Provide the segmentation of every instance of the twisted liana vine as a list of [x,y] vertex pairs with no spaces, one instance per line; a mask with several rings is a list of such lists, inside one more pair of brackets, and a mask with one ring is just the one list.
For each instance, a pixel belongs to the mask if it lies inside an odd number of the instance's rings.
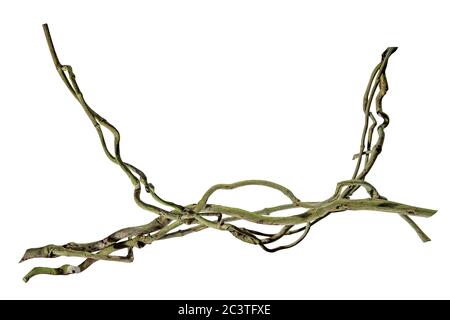
[[[303,240],[314,225],[332,213],[350,210],[366,210],[395,213],[405,220],[415,231],[423,242],[430,241],[429,237],[416,225],[410,216],[431,217],[436,211],[391,201],[381,195],[376,188],[365,179],[381,152],[385,137],[385,129],[389,123],[389,116],[383,111],[382,100],[388,90],[386,75],[386,68],[391,55],[396,51],[397,47],[389,47],[383,52],[380,63],[375,67],[370,77],[363,99],[364,124],[359,151],[353,157],[357,162],[351,179],[339,182],[333,195],[324,201],[306,202],[299,199],[291,190],[274,182],[262,180],[246,180],[228,184],[217,184],[208,189],[196,204],[182,205],[166,200],[159,196],[143,171],[123,160],[120,150],[120,134],[117,129],[88,105],[79,87],[71,66],[60,64],[46,23],[43,27],[48,46],[56,69],[68,89],[84,110],[97,132],[104,152],[109,159],[121,168],[128,177],[133,187],[133,197],[138,206],[156,215],[155,219],[147,224],[121,229],[100,240],[88,243],[76,243],[72,242],[62,245],[51,245],[26,250],[20,262],[35,258],[77,257],[85,259],[78,265],[65,264],[58,268],[40,267],[34,268],[22,279],[26,282],[35,275],[43,274],[56,275],[65,275],[83,272],[98,260],[124,262],[132,262],[134,258],[133,253],[134,248],[142,248],[156,241],[183,236],[209,228],[228,232],[241,241],[259,246],[266,251],[273,252],[295,246]],[[209,199],[216,191],[238,189],[246,186],[261,186],[273,189],[283,194],[286,198],[286,203],[256,211],[250,211],[209,202]],[[237,226],[235,221],[246,221],[257,225],[271,225],[279,228],[276,233],[268,233]],[[362,187],[367,192],[368,198],[352,199],[353,192]],[[279,240],[290,235],[296,235],[296,240],[286,245],[275,245]],[[140,198],[143,192],[150,194],[159,206],[145,202]],[[113,149],[107,146],[104,135],[108,131],[114,136]],[[288,209],[299,209],[296,214],[280,216],[271,215]],[[115,251],[126,249],[127,255],[114,255]]]

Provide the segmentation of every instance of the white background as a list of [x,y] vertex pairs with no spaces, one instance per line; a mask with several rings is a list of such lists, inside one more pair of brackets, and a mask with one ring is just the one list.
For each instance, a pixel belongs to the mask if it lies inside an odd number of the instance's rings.
[[[450,298],[448,152],[450,25],[447,1],[317,1],[311,2],[289,1],[25,1],[3,2],[0,6],[1,48],[0,52],[1,228],[0,298],[133,298],[166,299],[260,298],[283,299],[340,298]],[[123,172],[105,158],[92,125],[55,72],[40,24],[48,22],[62,63],[72,65],[88,103],[122,131],[122,157],[145,171],[162,196],[183,204],[196,202],[211,184],[252,178],[273,180],[290,188],[303,200],[323,200],[333,193],[336,181],[350,178],[354,167],[351,156],[358,150],[362,120],[362,96],[370,73],[387,46],[399,46],[399,50],[391,57],[387,72],[390,88],[383,105],[391,119],[383,152],[367,179],[388,199],[440,210],[431,219],[415,219],[434,241],[424,244],[398,215],[373,212],[348,212],[335,214],[314,227],[305,241],[298,247],[272,254],[237,240],[227,233],[214,230],[156,243],[135,252],[134,264],[99,262],[82,274],[65,277],[39,276],[24,284],[20,278],[36,265],[58,266],[78,259],[38,260],[17,264],[26,247],[96,240],[122,227],[145,223],[155,217],[134,205],[132,187]],[[258,187],[214,195],[213,201],[252,209],[285,202],[278,194]]]

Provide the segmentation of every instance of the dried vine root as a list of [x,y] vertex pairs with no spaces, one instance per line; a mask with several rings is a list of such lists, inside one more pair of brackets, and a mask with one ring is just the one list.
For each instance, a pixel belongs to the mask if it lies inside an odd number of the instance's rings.
[[[388,90],[386,68],[390,57],[396,50],[395,46],[387,48],[382,55],[381,61],[372,72],[363,100],[364,123],[359,152],[353,156],[357,163],[352,178],[338,183],[335,192],[327,200],[316,202],[303,202],[291,190],[274,182],[262,180],[248,180],[227,184],[217,184],[207,190],[196,204],[182,205],[163,199],[156,193],[155,188],[140,169],[122,160],[120,149],[120,135],[117,129],[88,105],[77,83],[72,67],[68,65],[62,65],[57,57],[47,24],[43,28],[53,61],[58,73],[70,92],[80,104],[97,131],[103,150],[108,158],[123,170],[132,183],[135,202],[142,208],[156,214],[156,218],[148,224],[121,229],[100,240],[89,243],[77,243],[71,242],[64,245],[50,245],[26,250],[20,262],[35,258],[79,257],[85,260],[77,266],[65,264],[58,268],[35,267],[22,279],[26,282],[32,277],[40,274],[65,275],[83,272],[97,261],[133,262],[133,249],[141,248],[156,241],[183,236],[209,228],[226,231],[241,241],[259,246],[270,253],[295,246],[303,240],[314,225],[332,213],[350,210],[367,210],[398,214],[414,229],[423,242],[429,241],[429,238],[410,217],[431,217],[437,211],[391,201],[381,195],[376,188],[365,179],[382,150],[385,137],[385,129],[389,123],[389,117],[382,109],[382,100]],[[253,211],[216,204],[208,202],[211,195],[221,190],[229,190],[256,185],[273,189],[286,197],[286,203],[276,206]],[[232,222],[243,220],[259,225],[267,225],[278,226],[279,232],[270,233],[239,227]],[[270,247],[284,236],[299,234],[296,240],[287,245]],[[307,210],[293,215],[275,216],[270,214],[296,208]],[[353,194],[360,186],[366,190],[368,197],[361,199],[351,199]],[[108,131],[115,137],[112,150],[107,146],[104,136],[104,130]],[[149,193],[160,206],[144,202],[141,198],[142,191]],[[114,255],[115,251],[126,249],[127,254],[123,256]],[[378,136],[374,141],[375,130]],[[375,99],[374,111],[372,106]],[[189,227],[181,228],[184,224]]]

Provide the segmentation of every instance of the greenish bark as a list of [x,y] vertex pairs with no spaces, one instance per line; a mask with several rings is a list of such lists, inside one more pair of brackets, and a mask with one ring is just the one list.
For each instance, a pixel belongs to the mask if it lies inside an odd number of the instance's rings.
[[[82,272],[98,261],[133,262],[133,249],[142,248],[156,241],[180,237],[210,228],[228,232],[241,241],[259,246],[270,253],[295,246],[303,240],[314,225],[333,213],[347,211],[373,211],[398,214],[414,229],[423,242],[431,240],[410,217],[430,217],[437,211],[391,201],[379,194],[378,190],[365,179],[382,150],[385,137],[385,129],[389,124],[389,117],[382,109],[382,100],[388,90],[386,70],[390,56],[396,51],[397,47],[389,47],[382,54],[381,61],[372,72],[363,99],[364,123],[359,152],[352,157],[356,160],[355,169],[351,179],[337,183],[335,193],[324,201],[306,202],[302,201],[289,189],[277,183],[264,180],[246,180],[228,184],[217,184],[208,189],[197,203],[182,205],[166,200],[159,196],[143,171],[133,165],[123,161],[120,151],[120,133],[116,128],[92,109],[85,100],[76,80],[72,66],[60,64],[48,27],[45,23],[43,28],[52,59],[57,71],[67,88],[81,106],[95,128],[105,155],[127,175],[133,187],[133,196],[138,206],[157,215],[154,220],[145,225],[123,228],[100,240],[88,243],[79,243],[71,242],[64,245],[50,245],[26,250],[20,262],[35,258],[77,257],[85,259],[82,263],[76,266],[66,264],[57,268],[35,267],[22,279],[26,282],[35,275],[45,274],[52,275],[68,275]],[[241,188],[247,186],[262,186],[276,190],[284,195],[288,203],[253,211],[210,203],[209,199],[217,191]],[[236,226],[233,222],[243,220],[259,225],[272,225],[279,226],[279,231],[272,234]],[[268,247],[282,238],[293,234],[300,234],[295,241],[287,245]],[[271,214],[295,208],[308,210],[302,213],[280,216],[271,216]],[[366,190],[368,197],[363,199],[351,199],[352,194],[361,186]],[[113,149],[109,149],[105,141],[104,129],[114,136]],[[145,202],[140,198],[143,191],[151,195],[158,205]],[[112,253],[122,249],[127,249],[127,256],[117,256]],[[375,130],[378,136],[374,142]],[[193,225],[183,229],[183,225]],[[375,111],[372,106],[375,98]],[[377,123],[376,116],[382,121]],[[165,209],[159,206],[164,206],[170,209]]]

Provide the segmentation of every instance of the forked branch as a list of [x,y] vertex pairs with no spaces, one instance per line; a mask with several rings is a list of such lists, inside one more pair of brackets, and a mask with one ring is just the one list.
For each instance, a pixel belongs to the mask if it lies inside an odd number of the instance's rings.
[[[123,160],[120,151],[120,134],[117,129],[88,105],[78,85],[72,66],[61,64],[55,50],[48,26],[43,24],[44,32],[55,67],[65,85],[84,110],[96,130],[105,155],[115,164],[119,166],[128,177],[132,185],[133,196],[138,206],[156,215],[152,221],[145,225],[123,228],[100,240],[88,243],[77,243],[71,242],[64,245],[50,245],[26,250],[20,262],[35,258],[79,257],[86,260],[76,266],[65,264],[58,268],[37,267],[31,270],[24,278],[25,283],[32,277],[39,274],[64,275],[83,272],[98,260],[121,262],[133,262],[133,249],[142,248],[156,241],[184,236],[209,228],[226,231],[241,241],[259,246],[270,253],[295,246],[303,240],[313,226],[332,213],[350,210],[367,210],[399,214],[416,232],[424,242],[431,239],[411,220],[411,216],[431,217],[436,211],[391,201],[381,195],[376,188],[365,179],[382,150],[385,137],[385,129],[389,123],[389,118],[382,108],[382,100],[388,90],[386,70],[390,56],[396,51],[395,47],[388,47],[382,55],[381,60],[371,74],[363,100],[364,122],[359,151],[353,156],[357,163],[351,179],[337,183],[335,193],[324,201],[308,202],[301,201],[291,190],[277,183],[264,180],[246,180],[228,184],[217,184],[208,189],[196,204],[182,205],[166,200],[159,196],[143,171]],[[251,211],[208,202],[212,194],[221,190],[231,190],[248,186],[263,186],[282,193],[286,198],[286,202],[277,206]],[[242,220],[258,225],[273,225],[280,229],[274,233],[268,233],[248,228],[238,227],[234,222]],[[351,199],[352,194],[361,186],[366,190],[368,197],[361,199]],[[270,247],[281,239],[296,234],[301,234],[289,244]],[[273,216],[272,213],[284,211],[290,209],[299,209],[298,213],[284,216]],[[105,139],[105,130],[114,136],[112,151],[107,145]],[[151,195],[157,204],[147,203],[140,198],[143,191]],[[127,249],[127,256],[118,256],[112,254],[121,249]],[[372,105],[375,98],[375,111]],[[374,142],[374,135],[376,130],[377,136]],[[183,224],[189,227],[182,228]]]

